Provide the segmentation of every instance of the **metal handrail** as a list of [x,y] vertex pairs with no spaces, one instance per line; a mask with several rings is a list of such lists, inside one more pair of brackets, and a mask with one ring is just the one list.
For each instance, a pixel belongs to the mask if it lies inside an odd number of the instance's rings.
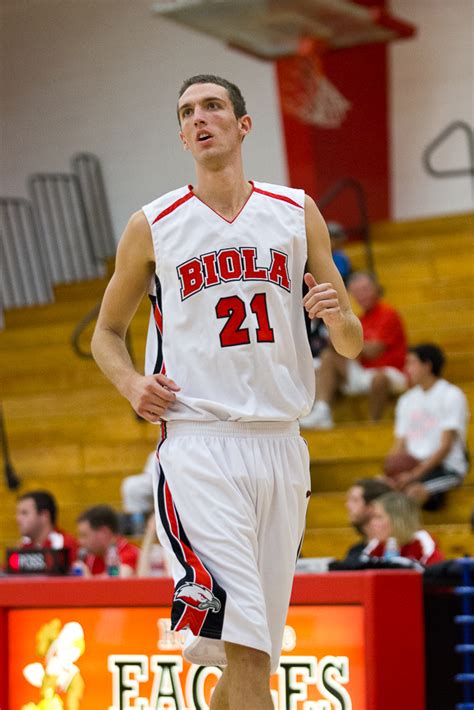
[[[73,333],[71,334],[70,343],[75,354],[82,359],[94,359],[91,350],[85,350],[82,346],[80,340],[83,333],[90,323],[94,322],[99,314],[101,302],[98,302],[81,320],[74,329]],[[135,359],[130,330],[128,330],[125,337],[126,346],[132,363],[135,364]],[[137,421],[141,422],[145,421],[140,415],[134,412]]]
[[[425,169],[428,174],[435,178],[456,177],[471,177],[473,195],[474,197],[474,130],[470,124],[462,120],[456,120],[447,125],[427,146],[424,150],[422,156],[422,162]],[[440,145],[455,132],[460,130],[465,133],[467,141],[469,165],[465,168],[447,169],[437,169],[432,166],[431,159],[433,154]]]
[[345,228],[345,232],[349,235],[361,235],[364,242],[367,266],[368,271],[375,276],[376,275],[370,230],[370,224],[368,215],[366,195],[361,183],[354,178],[350,177],[346,177],[339,180],[330,187],[317,202],[319,207],[322,211],[342,193],[348,190],[352,191],[355,195],[360,218],[360,223],[355,227]]
[[[101,303],[99,301],[79,322],[74,329],[73,333],[71,334],[70,343],[76,355],[83,359],[93,359],[93,356],[90,350],[85,350],[82,346],[80,340],[88,325],[96,320],[100,310]],[[125,338],[126,345],[133,364],[135,361],[130,332],[128,329]]]
[[17,475],[10,457],[9,446],[3,412],[3,409],[0,402],[0,449],[2,453],[4,470],[4,476],[6,484],[9,490],[17,490],[21,483],[20,479]]
[[83,359],[93,359],[91,351],[83,349],[80,340],[83,333],[89,324],[96,320],[100,309],[100,302],[98,302],[79,322],[74,329],[73,333],[71,334],[70,343],[76,355]]

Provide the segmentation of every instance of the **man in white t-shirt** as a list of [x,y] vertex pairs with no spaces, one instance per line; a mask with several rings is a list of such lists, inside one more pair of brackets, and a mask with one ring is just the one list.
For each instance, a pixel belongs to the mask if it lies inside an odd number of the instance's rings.
[[396,411],[395,434],[395,444],[388,456],[406,453],[418,461],[410,470],[401,472],[391,480],[394,486],[416,500],[427,509],[435,509],[443,505],[445,492],[461,484],[468,470],[468,458],[466,448],[466,431],[469,414],[466,397],[461,389],[440,377],[445,358],[439,347],[431,344],[423,344],[411,348],[407,356],[406,372],[413,387],[398,400]]

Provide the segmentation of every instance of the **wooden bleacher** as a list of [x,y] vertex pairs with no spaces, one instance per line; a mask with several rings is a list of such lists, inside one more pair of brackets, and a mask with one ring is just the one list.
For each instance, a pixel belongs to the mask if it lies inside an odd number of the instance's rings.
[[[6,329],[0,333],[0,388],[13,463],[23,482],[20,492],[39,487],[53,491],[60,505],[60,526],[74,532],[76,517],[85,507],[102,501],[120,507],[120,482],[125,475],[140,471],[149,452],[156,446],[158,427],[138,420],[130,408],[101,374],[93,361],[78,359],[69,341],[77,322],[95,305],[104,290],[105,279],[55,288],[56,303],[6,312]],[[463,387],[474,412],[474,281],[473,277],[474,231],[473,214],[452,217],[375,225],[373,229],[375,264],[388,301],[397,306],[405,318],[410,342],[435,341],[448,352],[447,378]],[[347,524],[344,493],[355,478],[378,474],[381,462],[392,441],[393,405],[388,408],[385,419],[376,425],[367,422],[367,404],[364,398],[339,400],[335,407],[336,429],[305,434],[311,451],[313,491],[308,514],[308,527],[302,554],[340,556],[357,538]],[[464,487],[451,493],[446,509],[423,517],[427,528],[437,536],[445,553],[451,556],[474,552],[474,539],[468,523],[474,503],[474,472],[470,474]],[[18,493],[9,491],[2,480],[0,484],[0,548],[16,541],[15,503]],[[148,319],[148,304],[145,299],[131,327],[135,353],[141,360]],[[355,243],[347,248],[355,268],[364,268],[363,246]],[[474,427],[470,426],[471,452]]]
[[[386,300],[400,309],[406,323],[410,344],[422,342],[437,342],[447,353],[446,378],[462,387],[474,412],[474,215],[462,215],[453,217],[376,225],[373,229],[374,253],[378,276],[384,287]],[[334,413],[337,426],[333,431],[305,432],[310,447],[313,496],[310,502],[303,553],[307,556],[341,556],[357,539],[355,532],[348,526],[345,505],[345,491],[356,478],[380,474],[382,460],[393,440],[393,404],[389,406],[382,422],[373,425],[367,421],[367,402],[365,398],[346,398],[336,401]],[[464,486],[449,495],[447,507],[440,512],[423,514],[424,524],[436,537],[446,555],[474,554],[474,538],[469,525],[471,512],[474,508],[474,471],[470,471]],[[363,244],[349,245],[347,249],[355,268],[364,268]],[[474,448],[474,421],[469,426],[470,450]]]

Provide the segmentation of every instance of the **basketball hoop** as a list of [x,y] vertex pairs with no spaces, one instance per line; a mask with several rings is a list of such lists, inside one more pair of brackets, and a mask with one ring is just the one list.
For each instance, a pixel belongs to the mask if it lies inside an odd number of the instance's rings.
[[280,60],[281,74],[281,97],[283,111],[294,116],[303,122],[325,128],[339,128],[344,120],[351,104],[325,75],[323,66],[322,57],[325,48],[323,43],[313,38],[303,38],[299,44],[297,55]]

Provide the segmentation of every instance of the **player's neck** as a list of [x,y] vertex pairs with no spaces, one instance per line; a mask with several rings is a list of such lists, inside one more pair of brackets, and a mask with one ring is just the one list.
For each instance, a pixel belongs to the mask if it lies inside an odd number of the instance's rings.
[[231,220],[238,214],[244,205],[252,191],[252,185],[245,179],[242,168],[238,170],[229,167],[214,171],[208,171],[198,170],[197,175],[197,183],[193,190],[196,196],[225,218]]

